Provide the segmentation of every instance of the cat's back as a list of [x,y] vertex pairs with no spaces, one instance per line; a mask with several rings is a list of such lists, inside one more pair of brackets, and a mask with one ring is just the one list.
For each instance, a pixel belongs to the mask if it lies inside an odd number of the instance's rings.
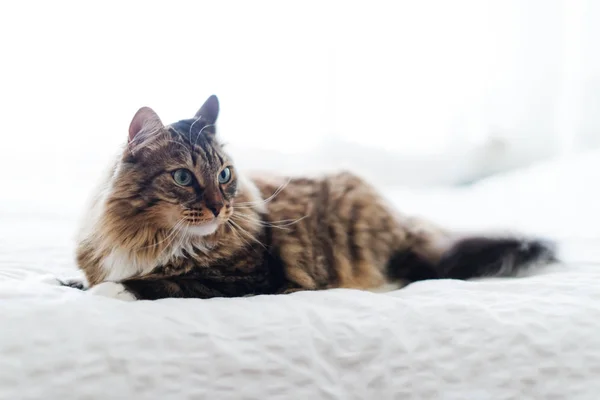
[[[270,175],[251,176],[252,180],[258,189],[270,214],[289,213],[296,211],[306,211],[321,207],[327,208],[329,212],[343,212],[346,207],[360,207],[362,203],[369,203],[378,202],[381,197],[374,188],[362,178],[355,174],[347,171],[327,174],[319,176],[306,176],[290,177]],[[335,210],[330,208],[335,206]]]
[[304,288],[327,288],[335,281],[337,286],[372,288],[385,283],[382,270],[396,246],[400,235],[393,211],[371,185],[351,172],[341,172],[318,177],[300,177],[288,178],[272,176],[262,176],[253,179],[264,199],[267,213],[264,217],[273,228],[273,245],[283,260],[288,278]]

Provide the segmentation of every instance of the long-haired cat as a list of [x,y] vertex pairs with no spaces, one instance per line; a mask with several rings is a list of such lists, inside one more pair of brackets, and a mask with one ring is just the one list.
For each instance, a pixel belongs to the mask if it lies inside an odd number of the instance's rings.
[[509,276],[534,263],[554,260],[553,244],[541,240],[510,237],[461,236],[424,221],[398,214],[368,183],[347,172],[315,178],[252,177],[237,169],[216,136],[215,125],[219,110],[218,98],[211,96],[193,118],[165,126],[150,108],[139,109],[130,124],[128,142],[88,212],[77,249],[77,261],[94,293],[124,299],[156,299],[168,297],[228,297],[335,288],[375,290],[418,280],[444,278],[466,279],[483,276]]

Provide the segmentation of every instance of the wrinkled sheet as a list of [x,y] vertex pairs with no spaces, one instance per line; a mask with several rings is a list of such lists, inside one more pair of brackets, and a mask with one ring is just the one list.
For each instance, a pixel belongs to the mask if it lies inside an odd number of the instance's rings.
[[128,303],[50,284],[44,276],[76,276],[73,258],[73,239],[78,215],[82,207],[81,196],[48,188],[48,201],[42,202],[27,190],[12,192],[0,201],[0,399],[293,399],[597,399],[600,392],[600,264],[600,152],[585,157],[547,164],[483,181],[469,188],[420,191],[389,188],[384,193],[403,211],[427,216],[459,229],[514,228],[559,239],[565,261],[519,279],[487,279],[465,282],[452,280],[419,282],[401,290],[383,294],[345,290],[233,299],[143,301]]

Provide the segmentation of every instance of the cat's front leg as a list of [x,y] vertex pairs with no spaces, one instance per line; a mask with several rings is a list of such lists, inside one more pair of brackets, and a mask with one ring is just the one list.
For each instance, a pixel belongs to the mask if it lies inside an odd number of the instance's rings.
[[112,282],[102,282],[90,288],[88,291],[90,294],[100,296],[112,298],[121,300],[126,301],[133,301],[137,300],[136,296],[128,290],[122,283]]
[[33,277],[33,280],[40,283],[43,283],[55,286],[63,286],[70,287],[76,289],[83,290],[87,290],[88,284],[85,278],[76,277],[72,278],[60,278],[50,274],[46,274],[42,275],[37,275]]
[[81,290],[87,290],[89,286],[86,280],[84,279],[73,278],[63,279],[57,278],[57,280],[61,286],[65,286]]

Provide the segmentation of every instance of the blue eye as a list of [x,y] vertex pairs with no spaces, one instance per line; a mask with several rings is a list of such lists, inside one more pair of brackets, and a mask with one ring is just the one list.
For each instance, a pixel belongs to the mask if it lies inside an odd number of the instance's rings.
[[189,186],[192,182],[192,174],[189,170],[185,169],[177,169],[179,170],[174,171],[172,175],[174,180],[178,185],[183,186]]
[[229,182],[231,178],[231,169],[230,167],[226,167],[220,172],[218,176],[218,180],[220,184],[225,184]]

